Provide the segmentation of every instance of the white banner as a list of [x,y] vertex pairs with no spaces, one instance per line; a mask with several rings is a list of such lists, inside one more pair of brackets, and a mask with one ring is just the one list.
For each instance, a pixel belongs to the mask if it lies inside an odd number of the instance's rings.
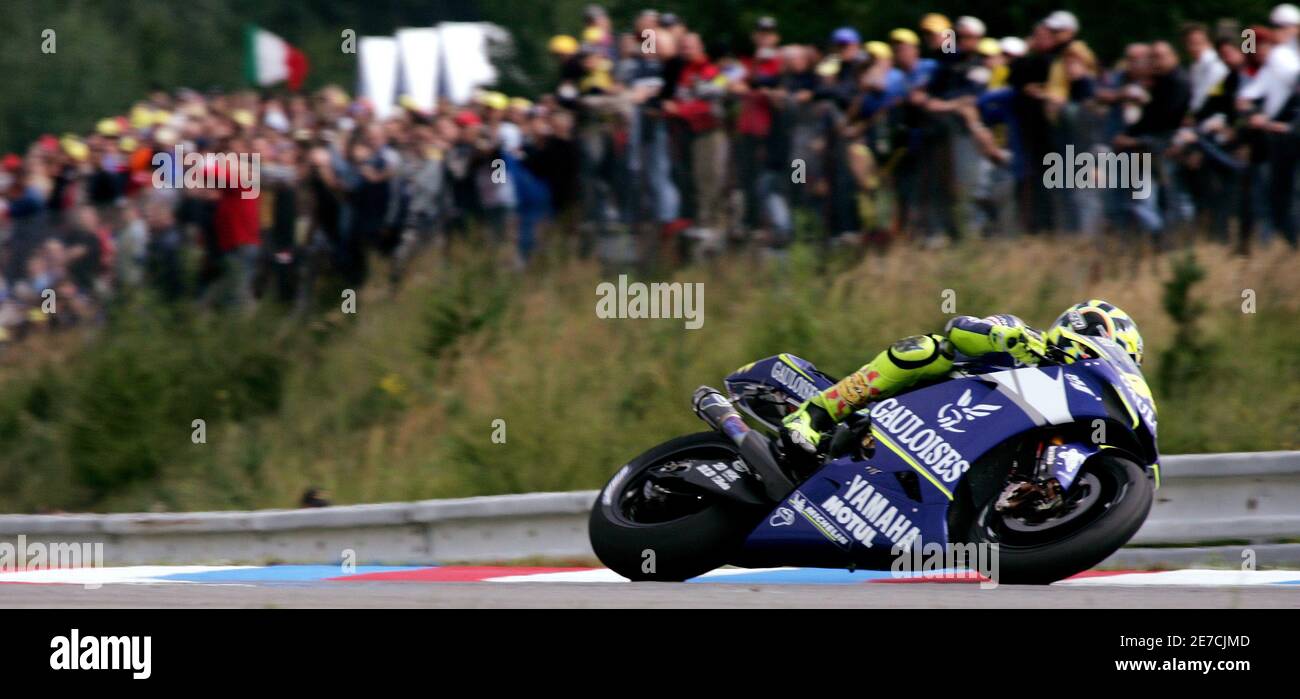
[[398,79],[398,42],[392,37],[362,37],[358,45],[359,77],[360,81],[359,94],[372,102],[377,118],[386,119],[394,109]]
[[501,29],[488,23],[444,22],[437,27],[440,34],[444,62],[446,69],[443,84],[443,91],[450,101],[456,104],[464,104],[470,101],[476,88],[496,82],[497,72],[488,57],[488,37],[496,35]]
[[396,36],[400,57],[401,76],[400,87],[401,94],[409,95],[418,109],[429,111],[434,109],[438,92],[438,84],[440,57],[439,51],[440,45],[439,32],[435,27],[426,28],[404,28],[398,30]]

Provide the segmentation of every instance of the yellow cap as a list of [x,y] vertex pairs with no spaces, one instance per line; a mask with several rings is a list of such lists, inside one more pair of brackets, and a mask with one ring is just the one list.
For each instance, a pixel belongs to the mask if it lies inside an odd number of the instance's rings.
[[154,120],[154,115],[152,110],[145,106],[140,105],[132,108],[129,118],[130,124],[132,128],[139,129],[147,128],[153,124]]
[[889,41],[894,42],[908,44],[915,46],[921,44],[918,35],[910,29],[903,28],[899,28],[890,32],[889,37]]
[[172,114],[170,112],[162,110],[153,111],[153,125],[157,126],[161,126],[169,124],[172,118]]
[[234,111],[231,115],[232,120],[241,126],[248,127],[252,126],[255,122],[254,116],[249,110],[239,109]]
[[67,154],[76,161],[85,161],[89,155],[89,150],[85,143],[73,136],[65,136],[60,141],[62,149]]
[[998,40],[991,37],[985,37],[980,40],[977,47],[978,53],[985,56],[993,56],[1001,54],[1002,51],[1000,43]]
[[398,105],[404,109],[412,111],[417,110],[418,106],[414,98],[410,94],[404,93],[398,98]]
[[587,26],[582,33],[582,43],[598,44],[605,40],[605,32],[600,26]]
[[119,142],[119,147],[122,152],[129,153],[133,152],[138,146],[138,142],[133,137],[124,137]]
[[921,29],[931,32],[938,33],[951,29],[952,25],[950,20],[944,15],[937,13],[928,13],[921,18],[919,25]]
[[608,90],[613,87],[613,81],[610,73],[606,70],[597,70],[588,74],[579,84],[580,89],[585,90],[597,89],[602,90]]
[[891,59],[893,53],[891,47],[885,42],[873,40],[865,43],[864,50],[870,55],[878,59]]
[[505,110],[509,103],[509,98],[501,92],[485,91],[478,98],[479,103],[491,109],[500,110]]
[[548,43],[548,50],[550,53],[564,55],[566,56],[576,54],[579,49],[579,45],[576,39],[571,36],[565,35],[558,35],[551,38]]
[[110,118],[104,118],[99,121],[96,126],[96,130],[100,135],[113,137],[118,136],[121,132],[121,128],[116,119]]
[[841,68],[841,63],[838,58],[832,57],[824,60],[817,65],[815,69],[816,74],[823,77],[829,77],[838,74]]
[[509,99],[509,105],[511,109],[515,109],[525,111],[531,108],[533,104],[530,100],[520,97],[514,97]]

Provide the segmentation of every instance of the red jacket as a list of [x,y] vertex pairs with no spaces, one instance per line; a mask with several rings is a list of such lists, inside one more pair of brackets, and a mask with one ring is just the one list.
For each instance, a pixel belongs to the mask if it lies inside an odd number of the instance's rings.
[[[737,129],[741,134],[755,136],[767,136],[771,129],[773,118],[772,106],[767,95],[757,91],[753,91],[746,95],[742,101],[738,118]],[[782,61],[778,55],[769,58],[761,59],[754,57],[743,59],[742,63],[745,67],[751,88],[760,83],[767,83],[782,73]]]
[[244,245],[260,245],[260,227],[258,198],[245,199],[241,197],[241,190],[235,189],[223,190],[215,211],[215,228],[219,247],[224,253]]
[[[260,213],[259,202],[260,196],[246,199],[244,195],[248,190],[239,186],[239,172],[226,173],[225,187],[220,192],[214,215],[214,224],[218,246],[223,253],[245,245],[260,245]],[[214,167],[224,171],[225,161],[218,161]]]
[[677,100],[677,116],[685,121],[693,132],[697,133],[718,128],[722,125],[721,120],[715,109],[715,101],[698,96],[701,87],[707,88],[720,74],[718,67],[704,58],[686,65],[682,70],[678,83],[678,94],[683,97]]

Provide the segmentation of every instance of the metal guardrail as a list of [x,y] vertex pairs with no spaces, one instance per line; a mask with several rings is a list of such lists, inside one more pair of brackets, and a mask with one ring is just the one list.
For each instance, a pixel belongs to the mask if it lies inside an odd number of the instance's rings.
[[1300,542],[1300,451],[1274,451],[1170,456],[1162,459],[1162,487],[1157,490],[1150,516],[1129,545],[1164,544],[1188,544],[1229,541],[1260,543],[1279,541]]
[[[321,563],[350,559],[357,563],[430,563],[490,561],[530,558],[593,558],[587,536],[587,516],[598,491],[576,491],[330,507],[317,509],[226,512],[35,515],[0,515],[0,542],[15,543],[20,534],[29,541],[102,543],[107,565],[300,562]],[[1134,546],[1235,542],[1300,542],[1300,451],[1168,456],[1162,462],[1163,482],[1147,521],[1130,545]]]

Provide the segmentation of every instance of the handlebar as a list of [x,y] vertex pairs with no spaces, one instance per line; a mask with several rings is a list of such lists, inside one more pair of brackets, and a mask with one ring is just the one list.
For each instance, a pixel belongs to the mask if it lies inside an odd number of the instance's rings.
[[1044,352],[1038,352],[1031,349],[1030,353],[1036,357],[1041,361],[1053,365],[1065,364],[1068,363],[1069,356],[1061,348],[1051,345],[1047,345]]
[[1026,329],[1024,332],[1028,335],[1032,334],[1033,338],[1039,342],[1044,348],[1043,352],[1036,351],[1031,343],[1025,343],[1027,351],[1042,362],[1046,362],[1054,365],[1067,363],[1070,358],[1068,354],[1062,349],[1054,345],[1051,345],[1044,342],[1041,334]]

